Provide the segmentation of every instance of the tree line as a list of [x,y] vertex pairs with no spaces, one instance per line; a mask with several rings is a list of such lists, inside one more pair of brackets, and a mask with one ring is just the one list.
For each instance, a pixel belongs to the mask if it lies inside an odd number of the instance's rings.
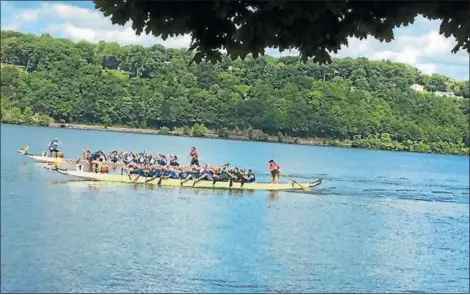
[[[333,59],[332,64],[322,65],[312,61],[300,62],[298,57],[247,57],[243,60],[223,56],[218,63],[190,63],[195,54],[183,49],[165,48],[159,44],[148,47],[101,42],[94,44],[85,41],[75,42],[45,34],[38,36],[12,31],[1,31],[1,64],[2,122],[44,124],[48,122],[77,123],[170,130],[195,128],[199,134],[211,130],[226,134],[234,133],[260,134],[259,139],[269,136],[328,139],[331,144],[383,149],[460,154],[469,153],[469,81],[457,81],[441,75],[424,75],[409,65],[387,61],[372,61],[365,58],[351,58]],[[453,91],[458,97],[436,97],[433,91]],[[416,92],[409,88],[414,83],[424,85],[425,92]]]

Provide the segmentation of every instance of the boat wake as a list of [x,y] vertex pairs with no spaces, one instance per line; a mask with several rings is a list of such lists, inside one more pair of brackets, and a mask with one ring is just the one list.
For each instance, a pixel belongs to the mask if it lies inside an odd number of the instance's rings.
[[[469,187],[463,186],[457,182],[453,181],[449,181],[440,183],[434,179],[422,180],[419,182],[403,177],[391,179],[379,176],[372,178],[363,178],[352,176],[345,177],[331,176],[324,174],[293,174],[288,178],[293,178],[300,182],[307,182],[320,177],[323,178],[323,183],[320,187],[312,188],[307,191],[300,190],[296,191],[287,190],[284,194],[305,194],[310,195],[339,197],[344,196],[359,198],[373,198],[422,201],[427,202],[461,203],[465,204],[469,204]],[[92,185],[94,189],[100,188],[115,187],[118,185],[129,187],[129,184],[113,183],[106,183],[87,180],[68,179],[66,180],[56,180],[51,182],[54,184],[88,184]],[[148,189],[152,190],[161,189],[176,189],[174,188],[164,188],[150,184],[148,185],[130,185],[136,189]],[[270,176],[266,173],[262,173],[257,175],[260,181],[268,181]],[[235,196],[252,195],[248,191],[244,192],[238,192]],[[220,192],[211,191],[204,190],[208,194],[220,194]],[[193,191],[202,191],[198,189]]]

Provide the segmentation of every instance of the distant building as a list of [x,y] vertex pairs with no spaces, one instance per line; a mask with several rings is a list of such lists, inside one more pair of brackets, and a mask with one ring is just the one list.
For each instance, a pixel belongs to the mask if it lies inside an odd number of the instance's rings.
[[410,88],[416,91],[420,92],[424,90],[424,86],[422,85],[416,84],[412,84]]
[[436,91],[435,90],[434,95],[442,97],[455,97],[455,96],[454,92],[450,91],[451,92],[446,92]]

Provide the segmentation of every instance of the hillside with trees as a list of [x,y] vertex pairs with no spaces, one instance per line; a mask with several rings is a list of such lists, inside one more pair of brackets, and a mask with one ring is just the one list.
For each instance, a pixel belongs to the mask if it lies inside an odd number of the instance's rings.
[[[371,61],[364,58],[352,58],[334,59],[330,65],[321,65],[312,61],[303,62],[297,57],[276,58],[265,56],[255,59],[248,56],[243,60],[223,56],[218,63],[190,63],[195,54],[182,49],[170,49],[157,44],[150,47],[135,45],[121,46],[116,43],[101,42],[97,44],[81,41],[76,43],[66,39],[54,38],[47,34],[37,36],[11,31],[1,31],[1,67],[2,122],[46,125],[51,122],[146,128],[165,130],[181,130],[185,134],[203,135],[210,130],[225,138],[233,134],[245,134],[252,140],[264,140],[269,136],[274,136],[285,142],[298,142],[300,138],[309,138],[329,144],[378,149],[457,154],[469,154],[469,81],[457,81],[441,75],[424,75],[409,65],[384,61]],[[433,95],[433,91],[453,91],[458,97],[440,97]],[[425,92],[416,92],[409,87],[416,83],[424,86]]]

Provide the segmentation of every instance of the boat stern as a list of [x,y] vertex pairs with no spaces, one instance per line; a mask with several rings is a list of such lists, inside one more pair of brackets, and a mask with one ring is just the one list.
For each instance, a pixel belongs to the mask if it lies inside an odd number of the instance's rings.
[[309,188],[312,188],[317,186],[321,184],[323,179],[321,178],[317,180],[310,183],[309,184]]

